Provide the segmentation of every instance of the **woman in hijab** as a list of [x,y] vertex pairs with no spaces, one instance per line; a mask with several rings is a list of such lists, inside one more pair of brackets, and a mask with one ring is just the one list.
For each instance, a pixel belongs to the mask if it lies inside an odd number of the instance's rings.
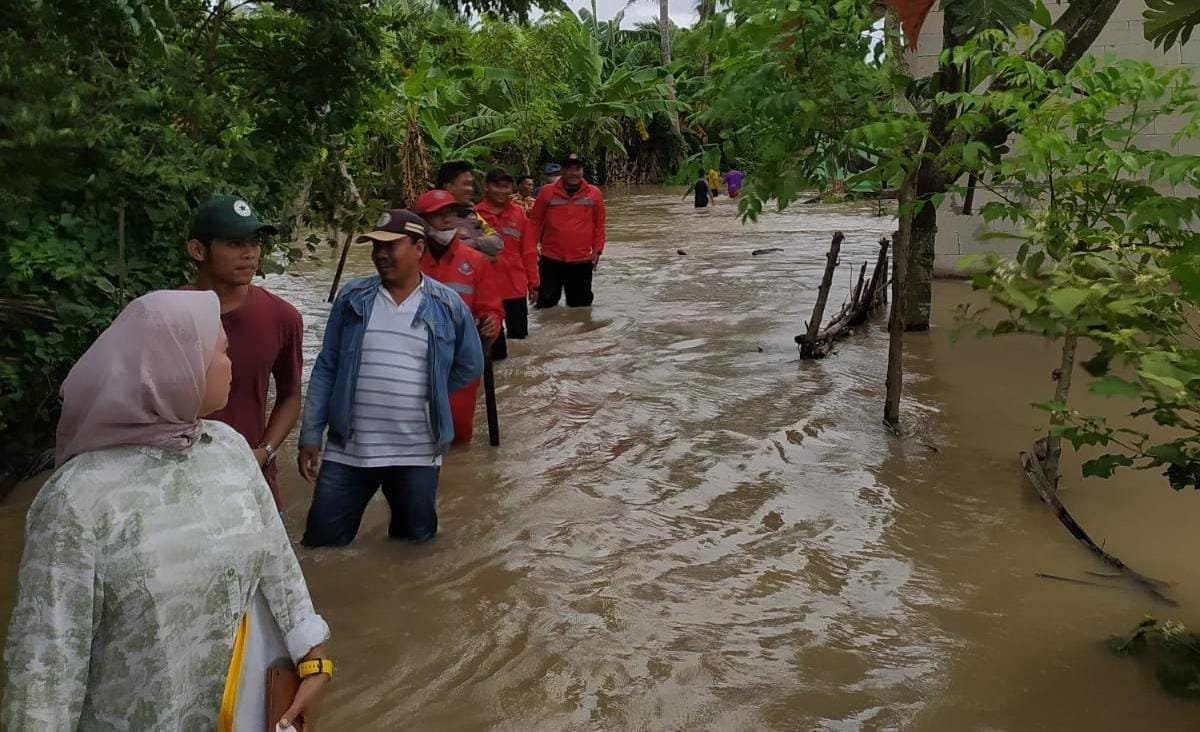
[[[264,707],[266,698],[238,699],[241,672],[248,633],[278,632],[293,663],[320,658],[329,627],[316,612],[269,490],[245,440],[228,426],[200,418],[225,406],[232,374],[216,296],[211,292],[160,291],[132,302],[74,366],[63,386],[63,407],[57,442],[57,470],[40,491],[29,511],[16,607],[13,611],[5,657],[7,675],[0,727],[14,731],[139,729],[230,730],[246,706]],[[310,723],[330,676],[328,661],[304,679],[282,726],[307,711]],[[258,691],[265,685],[265,668],[255,673]],[[255,620],[255,607],[267,618],[264,624]]]

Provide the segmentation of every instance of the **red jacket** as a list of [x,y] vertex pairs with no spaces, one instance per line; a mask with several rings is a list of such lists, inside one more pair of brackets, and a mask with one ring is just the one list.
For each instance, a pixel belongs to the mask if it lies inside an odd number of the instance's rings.
[[494,270],[497,280],[496,286],[502,299],[526,298],[530,288],[536,288],[540,285],[539,278],[536,248],[523,237],[527,224],[527,219],[523,206],[510,200],[502,209],[497,209],[487,200],[475,206],[476,213],[501,236],[504,245],[494,264]]
[[483,254],[462,243],[457,235],[440,259],[435,259],[427,247],[421,259],[421,273],[442,283],[459,293],[476,319],[489,314],[495,318],[497,323],[502,322],[504,315],[503,305],[495,287],[495,278],[492,265]]
[[524,239],[532,249],[540,240],[542,257],[562,262],[573,263],[590,261],[594,255],[602,252],[605,245],[606,211],[603,196],[598,188],[583,180],[575,196],[569,196],[560,178],[554,184],[542,186],[529,218]]

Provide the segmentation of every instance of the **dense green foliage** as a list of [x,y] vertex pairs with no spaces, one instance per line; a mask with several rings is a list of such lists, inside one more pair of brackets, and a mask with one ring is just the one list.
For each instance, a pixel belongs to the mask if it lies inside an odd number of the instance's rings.
[[[683,106],[670,100],[659,57],[645,53],[645,32],[620,30],[614,23],[599,23],[589,14],[551,13],[530,26],[489,16],[470,27],[447,12],[425,8],[420,12],[403,5],[405,30],[429,41],[390,54],[383,60],[387,79],[373,110],[356,131],[357,144],[349,154],[359,159],[354,178],[396,204],[410,199],[427,184],[430,169],[443,160],[465,159],[482,167],[499,163],[517,172],[531,172],[573,149],[590,161],[592,175],[602,180],[626,178],[619,174],[643,146],[669,150],[674,143],[663,131],[667,128],[666,114]],[[657,139],[650,139],[650,130],[660,131]]]
[[[0,290],[6,298],[45,307],[50,315],[22,328],[5,326],[0,335],[0,428],[24,438],[38,439],[53,418],[57,385],[67,368],[127,298],[153,288],[179,285],[186,275],[182,247],[189,207],[212,193],[238,191],[270,210],[279,211],[333,132],[360,114],[380,40],[365,7],[349,0],[300,0],[265,6],[252,13],[201,3],[26,3],[6,5],[0,28],[0,168],[5,172],[0,188]],[[123,213],[124,258],[118,256],[118,220]]]
[[1107,644],[1111,651],[1121,656],[1142,656],[1152,663],[1159,683],[1166,692],[1172,695],[1193,700],[1200,699],[1200,636],[1178,621],[1161,621],[1153,617],[1146,617],[1131,632],[1111,637]]
[[1171,146],[1200,137],[1200,92],[1185,69],[1162,70],[1132,60],[1105,64],[1086,57],[1068,74],[1045,70],[1003,50],[1007,38],[990,33],[960,51],[996,71],[998,92],[956,95],[952,102],[963,105],[965,125],[976,115],[1010,117],[1019,134],[1010,153],[994,164],[981,155],[973,158],[974,170],[993,198],[981,209],[986,220],[1007,222],[1022,245],[1014,261],[988,257],[985,271],[974,279],[1004,311],[991,333],[1032,332],[1057,340],[1090,343],[1096,354],[1085,363],[1092,393],[1135,400],[1128,418],[1117,423],[1072,409],[1065,397],[1040,405],[1052,413],[1051,436],[1069,440],[1075,447],[1098,446],[1106,450],[1084,464],[1084,474],[1108,477],[1120,465],[1161,470],[1175,488],[1200,486],[1200,352],[1194,341],[1197,309],[1200,304],[1200,199],[1192,193],[1200,184],[1200,156],[1149,146],[1145,135],[1159,120],[1180,118]]

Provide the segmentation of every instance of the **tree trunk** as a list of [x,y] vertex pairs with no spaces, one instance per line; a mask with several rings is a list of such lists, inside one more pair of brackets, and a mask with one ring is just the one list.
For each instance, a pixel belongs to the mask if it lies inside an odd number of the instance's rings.
[[218,0],[216,7],[213,12],[211,20],[212,24],[209,34],[208,41],[205,51],[205,77],[211,79],[216,57],[216,53],[219,45],[222,27],[226,10],[226,0]]
[[343,159],[339,154],[338,159],[338,170],[340,178],[345,185],[345,193],[348,194],[348,202],[357,208],[361,208],[365,205],[356,183],[350,173]]
[[[670,34],[669,0],[659,0],[659,20],[660,54],[661,65],[666,69],[672,62]],[[681,124],[678,111],[673,109],[669,114],[673,133],[677,138],[681,136]],[[676,98],[676,88],[674,76],[668,72],[665,80],[668,90],[668,98],[673,102]]]
[[899,227],[893,242],[893,265],[892,300],[889,321],[889,343],[884,422],[897,433],[900,429],[900,403],[903,387],[903,382],[904,296],[906,289],[908,251],[911,241],[914,217],[912,211],[916,198],[915,174],[909,173],[902,184],[899,193]]
[[697,7],[699,25],[706,28],[705,37],[706,41],[705,45],[705,49],[702,57],[700,75],[704,77],[708,75],[712,60],[711,45],[713,38],[713,31],[707,24],[715,14],[716,6],[716,0],[700,0]]
[[[1077,336],[1072,334],[1065,337],[1063,344],[1060,366],[1056,373],[1056,384],[1054,401],[1065,406],[1069,396],[1077,348]],[[1060,476],[1059,471],[1062,450],[1061,437],[1049,434],[1046,443],[1046,456],[1043,466],[1045,476],[1053,490],[1057,491]],[[1054,414],[1050,421],[1051,426],[1063,425],[1064,419],[1058,414]]]
[[911,238],[905,243],[908,248],[906,268],[907,276],[903,311],[905,328],[909,331],[923,331],[929,329],[932,294],[933,268],[936,247],[937,223],[937,210],[929,194],[922,195],[921,180],[925,176],[919,176],[915,189],[915,199],[923,204],[920,210],[913,216]]
[[427,190],[430,183],[430,164],[429,155],[420,126],[413,115],[408,120],[404,139],[399,142],[397,163],[391,174],[394,181],[393,187],[398,191],[398,199],[392,202],[401,206],[411,205],[419,195]]
[[[899,13],[890,5],[886,5],[884,19],[884,33],[891,64],[896,72],[904,76],[910,75],[909,65],[901,37],[901,26]],[[902,93],[899,87],[895,85],[894,94],[899,97]]]

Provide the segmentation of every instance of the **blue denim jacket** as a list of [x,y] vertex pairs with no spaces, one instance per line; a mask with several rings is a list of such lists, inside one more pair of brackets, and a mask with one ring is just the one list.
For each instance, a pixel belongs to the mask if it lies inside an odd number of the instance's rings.
[[[381,280],[377,275],[353,280],[345,285],[333,304],[325,331],[322,348],[310,376],[301,427],[300,444],[322,446],[327,427],[330,439],[343,442],[352,437],[351,416],[361,357],[362,342]],[[458,294],[441,283],[423,276],[424,297],[416,315],[428,325],[429,337],[428,365],[429,414],[437,455],[446,452],[454,436],[448,394],[481,377],[484,359],[481,342],[471,312]]]

